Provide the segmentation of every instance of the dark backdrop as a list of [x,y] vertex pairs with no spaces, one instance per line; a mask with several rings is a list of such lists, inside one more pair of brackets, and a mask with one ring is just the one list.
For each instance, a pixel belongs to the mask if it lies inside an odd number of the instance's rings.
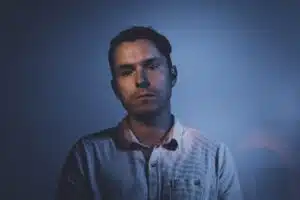
[[187,1],[180,3],[161,1],[115,1],[99,2],[85,1],[81,3],[58,1],[3,1],[1,5],[1,120],[2,145],[1,164],[2,199],[53,199],[55,184],[60,168],[69,148],[80,136],[115,125],[125,113],[113,95],[109,82],[111,77],[108,69],[107,54],[109,40],[122,29],[134,25],[150,25],[157,29],[168,37],[173,45],[173,62],[178,65],[179,78],[173,97],[173,110],[183,123],[202,130],[211,137],[226,142],[235,153],[235,147],[257,123],[270,120],[285,121],[300,120],[300,104],[299,85],[300,21],[299,3],[291,1],[252,1],[241,3],[237,1],[228,1],[222,3],[215,1]]

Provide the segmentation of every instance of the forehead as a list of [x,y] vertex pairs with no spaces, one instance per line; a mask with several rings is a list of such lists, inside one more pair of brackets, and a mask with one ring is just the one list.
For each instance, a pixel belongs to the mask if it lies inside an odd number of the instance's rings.
[[139,40],[121,43],[117,48],[114,55],[115,59],[115,64],[116,66],[124,64],[132,64],[141,62],[144,60],[155,57],[159,57],[162,55],[161,54],[154,44],[150,41],[149,40],[139,39]]

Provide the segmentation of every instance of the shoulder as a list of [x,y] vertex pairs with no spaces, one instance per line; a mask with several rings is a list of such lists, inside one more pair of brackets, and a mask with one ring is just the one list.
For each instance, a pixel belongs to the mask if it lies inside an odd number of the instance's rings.
[[231,160],[232,158],[231,152],[228,146],[223,142],[216,139],[215,139],[208,134],[200,130],[188,127],[184,127],[183,140],[187,143],[194,149],[198,151],[202,154],[210,155],[211,158],[212,156],[217,163],[218,161],[220,165],[222,163],[226,160]]
[[184,127],[184,129],[183,138],[189,142],[193,145],[200,147],[200,148],[209,152],[215,154],[217,153],[219,148],[223,148],[221,147],[225,144],[213,138],[206,133],[197,129],[192,128],[188,127]]
[[108,147],[112,145],[116,134],[117,128],[115,127],[112,127],[104,129],[97,131],[99,132],[90,133],[82,136],[75,141],[72,147],[71,151],[84,152],[95,150],[95,148],[103,148]]
[[87,142],[105,142],[109,141],[114,138],[117,130],[117,127],[111,127],[109,128],[103,129],[93,133],[87,134],[83,136],[78,140],[81,140]]

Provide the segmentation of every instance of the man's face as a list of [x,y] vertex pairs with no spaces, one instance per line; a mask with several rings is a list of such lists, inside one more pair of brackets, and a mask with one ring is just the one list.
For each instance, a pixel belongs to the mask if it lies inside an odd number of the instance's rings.
[[143,116],[154,115],[160,112],[164,108],[169,105],[169,101],[171,96],[171,88],[172,88],[167,60],[159,51],[154,44],[147,40],[138,40],[131,42],[122,42],[117,48],[114,55],[114,64],[113,69],[115,78],[114,83],[114,90],[116,94],[129,114]]

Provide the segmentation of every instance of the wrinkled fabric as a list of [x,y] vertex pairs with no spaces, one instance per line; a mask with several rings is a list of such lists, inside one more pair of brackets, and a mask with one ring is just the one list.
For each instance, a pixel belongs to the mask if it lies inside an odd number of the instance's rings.
[[170,150],[162,145],[154,148],[147,161],[139,148],[132,149],[130,145],[123,145],[134,141],[129,141],[125,136],[126,131],[121,125],[92,134],[84,136],[77,141],[71,149],[62,169],[57,190],[57,200],[130,200],[231,200],[241,200],[242,198],[238,177],[233,158],[228,148],[225,144],[208,139],[199,131],[182,126],[176,119],[169,138],[176,140],[178,145],[176,149]]

